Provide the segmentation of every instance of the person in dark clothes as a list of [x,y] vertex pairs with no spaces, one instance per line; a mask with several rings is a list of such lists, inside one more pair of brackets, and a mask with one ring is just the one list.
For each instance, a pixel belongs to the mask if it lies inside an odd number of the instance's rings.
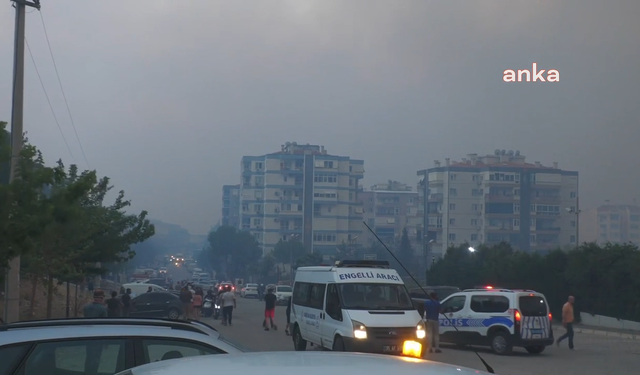
[[287,336],[290,336],[290,319],[292,303],[292,297],[289,297],[288,300],[286,312],[286,325],[285,332]]
[[121,311],[122,303],[117,297],[117,292],[112,290],[111,294],[111,298],[110,298],[106,301],[107,307],[107,316],[110,317],[116,317],[120,316]]
[[275,294],[273,289],[269,289],[264,297],[265,303],[265,316],[264,327],[265,331],[269,331],[271,327],[272,328],[277,331],[277,326],[274,322],[276,302],[277,302],[277,298]]
[[434,292],[430,292],[430,299],[426,300],[424,305],[426,325],[429,335],[429,339],[427,339],[427,345],[429,348],[429,353],[441,353],[439,345],[439,317],[441,306],[437,294]]
[[128,317],[130,312],[131,306],[131,295],[132,291],[129,287],[125,292],[120,298],[121,304],[122,302],[122,316],[124,317]]

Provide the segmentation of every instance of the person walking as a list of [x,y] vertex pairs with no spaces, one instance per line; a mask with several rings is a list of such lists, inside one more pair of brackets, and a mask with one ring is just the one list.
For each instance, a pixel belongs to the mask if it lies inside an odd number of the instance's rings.
[[195,292],[193,296],[193,303],[194,319],[196,320],[200,320],[201,315],[202,311],[203,299],[203,292],[202,288],[198,287]]
[[292,297],[289,297],[288,300],[286,312],[286,324],[285,333],[288,337],[289,336],[291,335],[290,330],[290,320],[292,304]]
[[429,299],[425,301],[424,307],[425,313],[425,319],[428,336],[426,341],[429,353],[441,353],[439,345],[439,317],[441,306],[437,294],[431,291]]
[[233,311],[237,306],[235,294],[230,286],[227,286],[224,292],[221,297],[222,300],[223,318],[222,324],[226,326],[227,325],[232,326],[232,319]]
[[574,318],[574,306],[575,300],[574,296],[569,296],[567,301],[564,305],[562,309],[562,324],[567,330],[565,334],[558,338],[556,342],[557,346],[560,346],[560,344],[563,340],[568,339],[569,350],[574,350],[574,332],[573,328]]
[[97,290],[93,294],[93,302],[86,304],[83,308],[83,316],[89,318],[108,317],[108,313],[106,308],[104,305],[104,292]]
[[117,298],[117,292],[112,290],[111,295],[111,299],[110,297],[107,301],[106,300],[108,317],[119,317],[121,313],[122,302]]
[[121,304],[122,302],[122,316],[124,317],[128,317],[130,312],[131,304],[131,294],[132,292],[130,288],[127,288],[125,292],[120,298]]
[[277,302],[277,298],[275,294],[273,289],[268,289],[264,297],[265,305],[265,311],[264,330],[268,331],[272,328],[277,331],[277,326],[274,322],[276,302]]
[[186,285],[185,287],[183,287],[180,293],[180,297],[179,297],[182,303],[183,307],[183,313],[186,321],[192,318],[192,310],[193,296],[191,292]]

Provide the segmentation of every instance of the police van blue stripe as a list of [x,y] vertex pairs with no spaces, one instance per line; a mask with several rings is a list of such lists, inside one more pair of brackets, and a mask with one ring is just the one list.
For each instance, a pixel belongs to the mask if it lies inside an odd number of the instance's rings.
[[514,324],[513,320],[507,317],[502,317],[498,316],[484,319],[455,319],[439,318],[439,325],[443,327],[448,327],[452,326],[461,327],[490,327],[494,325],[503,325],[511,328]]

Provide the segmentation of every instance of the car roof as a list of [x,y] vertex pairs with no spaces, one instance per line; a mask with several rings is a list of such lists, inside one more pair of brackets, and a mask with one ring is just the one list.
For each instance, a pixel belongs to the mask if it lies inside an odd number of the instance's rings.
[[352,375],[356,365],[358,371],[375,375],[379,374],[400,373],[404,375],[422,375],[426,373],[440,375],[456,374],[460,375],[481,374],[485,372],[437,362],[405,357],[358,353],[295,352],[257,352],[251,353],[220,355],[211,355],[156,362],[134,368],[120,374],[145,375],[172,375],[176,374],[208,372],[213,368],[220,372],[247,373],[259,372],[263,375],[298,375],[302,373],[306,375]]
[[172,329],[168,327],[132,326],[125,325],[119,326],[90,325],[82,326],[68,326],[25,328],[18,328],[9,332],[0,332],[0,346],[25,342],[32,342],[63,339],[105,338],[120,337],[150,337],[180,339],[187,339],[209,344],[230,353],[242,352],[243,350],[218,336],[211,336],[206,334]]

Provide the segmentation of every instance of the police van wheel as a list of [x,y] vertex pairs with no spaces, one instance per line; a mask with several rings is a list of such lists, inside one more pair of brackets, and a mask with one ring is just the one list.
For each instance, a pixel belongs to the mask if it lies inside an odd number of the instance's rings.
[[343,352],[346,351],[344,341],[340,336],[336,336],[333,343],[332,347],[332,351],[339,351]]
[[524,348],[526,349],[528,353],[533,354],[538,354],[542,353],[545,349],[545,347],[543,346],[528,346]]
[[494,353],[500,355],[507,355],[511,353],[512,349],[512,345],[510,342],[508,335],[504,332],[497,332],[492,335],[491,342],[491,348]]
[[296,325],[294,328],[293,336],[294,348],[295,351],[305,351],[307,347],[307,341],[302,338],[300,331],[298,326]]

